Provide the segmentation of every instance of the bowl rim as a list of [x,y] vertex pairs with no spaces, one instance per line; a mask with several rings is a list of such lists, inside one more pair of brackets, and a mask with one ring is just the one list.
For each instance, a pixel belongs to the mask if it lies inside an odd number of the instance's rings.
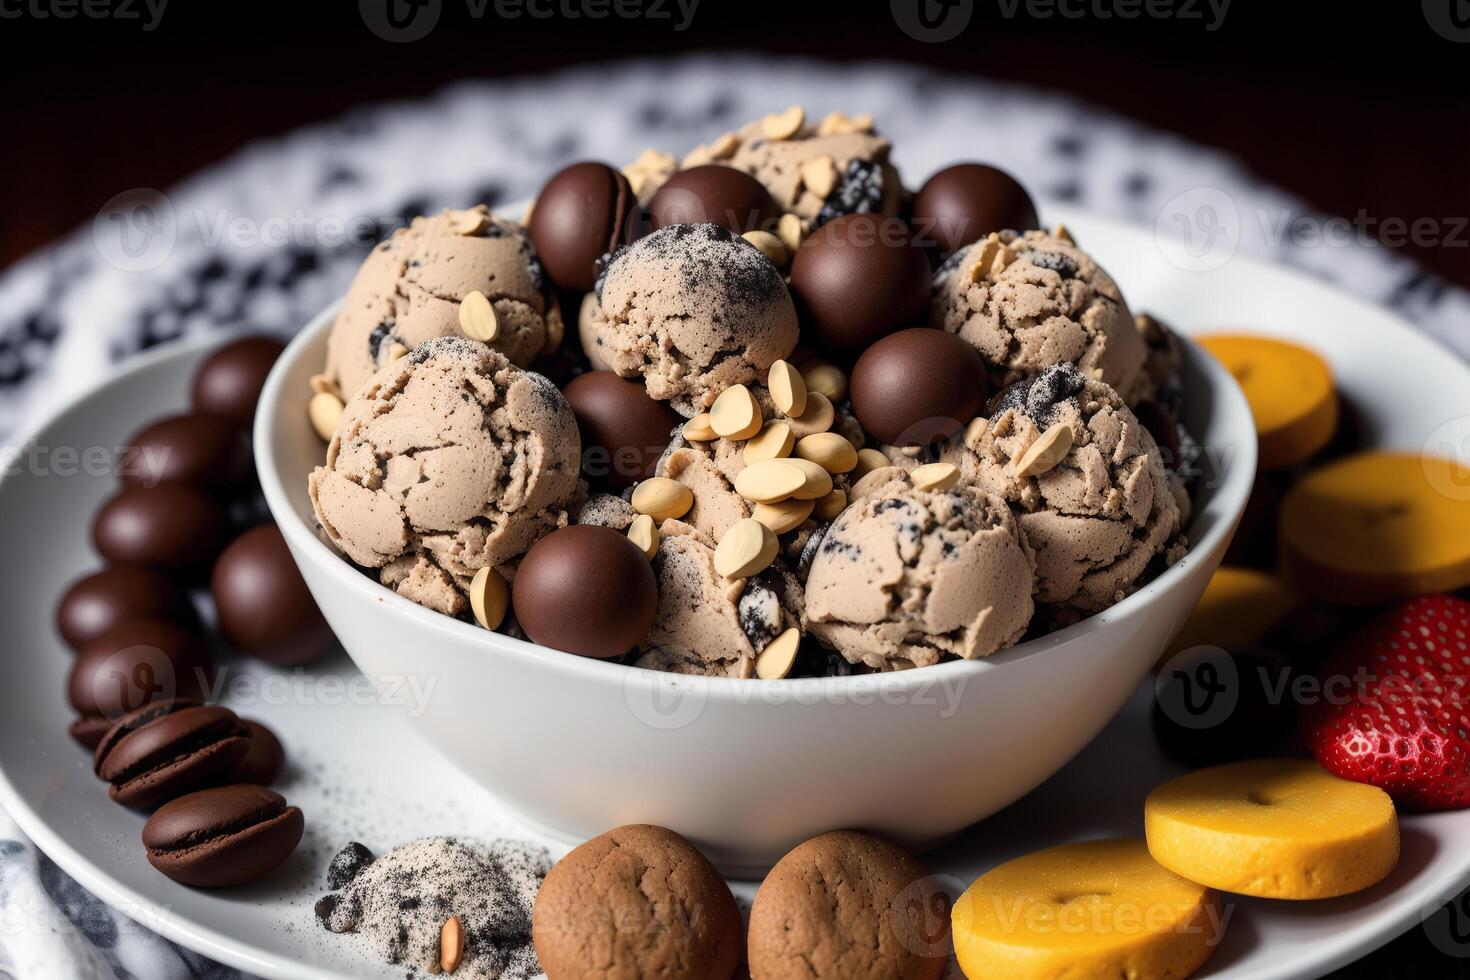
[[[298,515],[276,465],[273,421],[288,399],[286,377],[334,321],[343,301],[339,299],[320,312],[294,337],[273,367],[262,390],[253,435],[257,470],[268,506],[299,558],[326,568],[335,587],[408,616],[413,623],[448,641],[478,643],[509,656],[528,657],[553,671],[591,682],[635,687],[689,688],[707,697],[750,699],[756,689],[772,700],[818,685],[836,695],[881,689],[885,693],[911,692],[966,675],[978,676],[1039,654],[1143,609],[1185,581],[1194,557],[1223,549],[1243,512],[1255,476],[1257,451],[1253,418],[1243,393],[1228,371],[1188,336],[1177,333],[1185,359],[1207,380],[1213,411],[1226,421],[1224,433],[1236,449],[1221,465],[1222,472],[1206,503],[1191,516],[1191,527],[1207,515],[1212,521],[1183,558],[1118,603],[1059,630],[1022,642],[983,659],[950,661],[911,670],[849,676],[769,680],[678,674],[650,670],[570,654],[479,627],[418,605],[364,574],[317,536],[316,529]],[[300,406],[303,424],[306,416],[304,397]]]

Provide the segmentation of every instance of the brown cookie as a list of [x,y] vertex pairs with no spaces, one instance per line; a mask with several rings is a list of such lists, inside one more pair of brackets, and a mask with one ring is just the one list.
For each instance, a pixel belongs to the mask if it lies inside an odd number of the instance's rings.
[[654,978],[665,980],[729,980],[740,956],[741,916],[729,888],[710,862],[685,839],[673,831],[649,825],[630,825],[607,832],[574,849],[553,868],[539,890],[533,912],[533,938],[539,961],[549,980],[614,980],[618,978]]
[[748,939],[748,959],[752,980],[936,980],[943,972],[949,952],[947,897],[913,857],[884,839],[850,831],[838,831],[812,838],[792,850],[773,868],[758,891],[751,910]]

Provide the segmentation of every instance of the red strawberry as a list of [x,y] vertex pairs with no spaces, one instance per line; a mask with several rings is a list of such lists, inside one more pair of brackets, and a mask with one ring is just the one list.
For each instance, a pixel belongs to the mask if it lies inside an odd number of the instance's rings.
[[1319,670],[1320,694],[1302,713],[1302,733],[1314,756],[1327,769],[1342,778],[1373,784],[1387,791],[1401,807],[1416,810],[1449,810],[1470,807],[1470,603],[1448,595],[1428,595],[1402,602],[1359,629]]

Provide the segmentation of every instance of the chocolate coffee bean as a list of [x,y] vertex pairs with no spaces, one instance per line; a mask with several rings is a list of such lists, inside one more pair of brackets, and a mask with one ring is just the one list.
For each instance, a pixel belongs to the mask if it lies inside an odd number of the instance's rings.
[[633,228],[637,200],[624,174],[602,163],[582,162],[570,165],[552,176],[536,198],[528,224],[528,231],[544,269],[559,289],[589,292],[595,284],[598,260],[626,242]]
[[231,773],[228,783],[251,783],[263,786],[270,785],[278,778],[285,764],[285,753],[283,745],[273,731],[260,722],[245,719],[244,723],[250,731],[249,745],[244,757]]
[[734,168],[720,165],[704,165],[676,172],[660,188],[649,202],[650,219],[653,230],[677,224],[716,224],[738,234],[753,230],[768,228],[780,214],[768,190],[755,177]]
[[228,490],[238,487],[253,475],[250,442],[245,429],[241,424],[224,416],[200,413],[163,418],[143,428],[130,439],[119,469],[119,477],[125,485],[150,487],[165,482],[184,481],[215,489]]
[[902,446],[927,445],[956,438],[984,406],[987,393],[985,366],[977,350],[957,336],[936,329],[921,327],[901,331],[872,344],[857,361],[850,378],[850,395],[855,413],[862,426],[884,443]]
[[241,651],[282,666],[295,666],[318,658],[332,646],[334,639],[303,579],[276,524],[266,524],[250,530],[239,536],[223,551],[215,565],[211,583],[220,629],[231,644]]
[[229,527],[228,516],[222,506],[202,489],[186,483],[166,483],[151,487],[125,487],[105,503],[95,517],[92,530],[94,546],[108,562],[118,565],[142,565],[168,572],[192,574],[208,567],[225,542]]
[[658,604],[657,582],[647,557],[625,534],[609,528],[592,525],[573,525],[556,530],[536,543],[521,561],[511,594],[518,623],[535,643],[583,656],[605,658],[622,655],[645,638],[652,625]]
[[194,887],[208,888],[236,886],[260,878],[284,862],[296,848],[304,832],[304,819],[300,809],[288,805],[282,796],[261,786],[236,784],[197,791],[164,804],[148,820],[141,835],[149,863],[172,880]]
[[912,224],[920,240],[933,242],[940,253],[950,253],[993,232],[1009,229],[1023,231],[1040,228],[1035,205],[1023,186],[1007,173],[991,166],[974,163],[962,163],[940,170],[927,180],[914,199]]
[[829,221],[803,242],[791,264],[791,287],[804,315],[803,321],[829,349],[839,352],[858,352],[892,331],[923,322],[928,313],[931,288],[931,267],[923,250],[911,243],[908,228],[900,219],[868,214],[852,214]]
[[626,380],[609,371],[593,371],[581,375],[566,385],[564,392],[582,433],[584,476],[615,490],[620,490],[651,476],[670,439],[677,420],[666,403],[651,399],[642,383]]
[[245,758],[252,735],[250,730],[229,708],[171,702],[144,707],[119,719],[100,742],[94,755],[94,773],[109,785],[109,796],[115,803],[134,808],[151,808],[191,791],[224,782]]
[[212,680],[213,665],[207,648],[198,636],[172,623],[155,620],[137,620],[121,624],[85,644],[77,654],[68,681],[68,701],[80,717],[70,730],[74,738],[90,749],[96,746],[115,719],[152,703],[179,697],[201,700]]
[[261,390],[269,372],[285,346],[280,340],[264,336],[250,336],[226,344],[207,358],[197,370],[192,387],[192,405],[195,411],[225,416],[248,427],[252,424]]
[[89,574],[73,583],[58,602],[56,613],[57,628],[65,642],[75,650],[111,629],[128,621],[140,619],[164,620],[192,630],[198,624],[197,615],[185,590],[168,577],[154,570],[142,567],[117,566]]

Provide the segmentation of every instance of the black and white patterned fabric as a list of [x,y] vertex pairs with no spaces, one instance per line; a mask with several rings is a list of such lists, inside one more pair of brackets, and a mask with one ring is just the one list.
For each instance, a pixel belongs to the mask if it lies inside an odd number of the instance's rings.
[[[1239,251],[1299,266],[1396,311],[1470,356],[1470,297],[1384,248],[1353,242],[1313,247],[1282,233],[1293,218],[1317,218],[1293,199],[1259,183],[1228,157],[1060,97],[998,84],[944,76],[911,66],[864,63],[841,67],[795,60],[704,56],[581,69],[543,78],[459,84],[424,102],[368,106],[338,120],[253,146],[162,194],[124,193],[91,224],[0,275],[0,437],[12,440],[139,351],[188,337],[261,330],[288,337],[344,289],[369,246],[415,214],[484,201],[492,206],[525,200],[558,166],[591,157],[622,165],[650,146],[677,152],[767,112],[800,102],[814,118],[832,110],[871,111],[895,145],[893,159],[911,187],[943,164],[966,158],[992,162],[1019,176],[1037,197],[1074,203],[1152,226],[1181,201],[1206,236],[1235,228]],[[0,978],[118,977],[163,978],[239,976],[149,935],[84,892],[34,849],[0,812],[0,913],[19,908],[47,928],[0,931]]]

